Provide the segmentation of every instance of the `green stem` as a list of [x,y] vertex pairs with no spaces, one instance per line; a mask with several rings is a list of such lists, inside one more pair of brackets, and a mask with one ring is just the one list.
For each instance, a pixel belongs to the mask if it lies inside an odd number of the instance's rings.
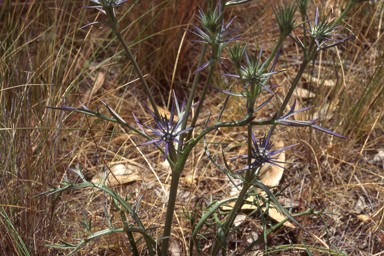
[[179,173],[175,171],[172,172],[172,178],[171,185],[169,193],[168,205],[167,208],[165,224],[163,232],[163,237],[167,237],[162,240],[161,249],[161,253],[166,256],[168,249],[169,241],[172,224],[175,205],[176,201],[178,186],[179,181],[180,177],[181,169],[180,173]]
[[[287,105],[293,93],[296,88],[299,81],[306,67],[310,61],[314,59],[317,53],[317,48],[315,43],[313,39],[310,43],[308,48],[304,52],[304,59],[299,71],[295,78],[295,79],[286,97],[275,118],[277,119],[281,116]],[[351,1],[344,12],[341,15],[334,23],[333,26],[335,26],[346,14],[352,7],[353,5],[352,1]],[[275,122],[271,127],[268,136],[269,137],[271,136],[277,124]],[[306,38],[303,39],[306,40]]]
[[126,228],[126,233],[128,237],[128,239],[132,249],[133,255],[138,256],[140,255],[137,248],[134,237],[131,231],[129,231],[129,228],[128,223],[126,218],[125,213],[124,211],[120,211],[120,213],[123,223],[125,230]]
[[161,121],[161,117],[156,104],[144,77],[134,57],[125,41],[122,36],[117,26],[115,27],[111,27],[124,49],[127,56],[131,62],[143,85],[146,94],[149,99],[156,117]]
[[[187,103],[186,106],[185,110],[185,114],[189,112],[191,108],[192,104],[195,94],[201,71],[197,71],[199,72],[196,72],[194,78]],[[207,47],[207,46],[205,43],[202,48],[200,58],[198,63],[198,67],[201,67],[203,64],[204,59]],[[186,129],[188,118],[187,118],[183,121],[181,130],[182,130]],[[183,142],[185,134],[182,134],[180,137],[180,141]],[[179,145],[178,147],[178,151],[181,151],[182,145]]]
[[[229,229],[232,225],[238,213],[238,212],[241,208],[243,206],[245,197],[251,185],[248,183],[244,183],[243,187],[230,214],[227,219],[223,224],[222,226],[226,237],[228,233],[230,229]],[[220,249],[220,243],[218,242],[218,238],[216,238],[210,254],[210,255],[215,256],[217,255]]]
[[198,234],[199,229],[201,228],[209,217],[210,216],[220,207],[225,204],[226,204],[231,201],[234,201],[238,199],[238,197],[232,197],[234,198],[229,198],[217,203],[213,207],[209,208],[208,212],[203,215],[194,229],[192,234],[192,238],[195,239]]
[[336,26],[346,15],[356,3],[352,0],[348,3],[348,4],[346,8],[341,14],[334,22],[331,27],[332,28]]
[[[307,33],[305,29],[304,28],[303,33],[303,40],[304,48],[308,47],[307,46],[307,37],[306,33]],[[306,18],[305,13],[301,13],[302,21],[303,22],[302,26],[305,28],[306,28],[306,23],[305,25]]]
[[[250,92],[252,97],[248,101],[248,115],[253,115],[254,109],[254,105],[256,101],[257,97],[257,92],[259,92],[259,85],[256,86],[253,82],[250,87],[251,87],[251,92]],[[252,134],[252,125],[248,124],[247,128],[247,132],[248,142],[247,141],[248,147],[248,157],[247,162],[248,160],[248,166],[250,166],[252,162],[252,141],[253,143]],[[246,176],[245,180],[249,182],[252,177],[251,169],[249,167],[246,172]]]
[[248,125],[247,128],[247,132],[248,140],[247,145],[248,143],[248,166],[250,166],[252,162],[252,125]]
[[[235,204],[227,220],[222,225],[224,233],[226,237],[232,225],[234,220],[238,213],[244,203],[247,191],[251,187],[250,182],[252,179],[254,174],[251,169],[247,169],[246,174],[245,181],[242,189]],[[252,116],[254,109],[254,105],[256,101],[257,95],[258,90],[259,92],[259,86],[252,82],[251,86],[251,92],[252,97],[248,101],[248,116]],[[252,164],[252,125],[248,124],[247,128],[248,132],[248,166]],[[215,256],[219,252],[220,246],[219,240],[217,237],[212,248],[211,255]]]
[[285,109],[293,93],[297,86],[300,79],[306,68],[306,67],[310,61],[308,60],[309,61],[304,60],[297,75],[296,76],[294,81],[281,107],[278,112],[277,116],[280,117]]
[[[224,0],[220,0],[221,7],[220,12],[221,13],[223,13],[225,9],[225,2],[227,1]],[[224,21],[224,17],[223,15],[223,19]]]
[[[164,230],[163,237],[169,237],[164,239],[161,247],[161,251],[164,255],[168,249],[169,239],[172,223],[173,215],[176,199],[178,184],[180,176],[184,168],[186,162],[191,151],[198,142],[200,140],[207,134],[213,130],[219,127],[224,127],[243,126],[249,124],[252,120],[252,116],[248,113],[245,118],[239,121],[235,122],[218,122],[213,125],[205,130],[192,140],[179,157],[177,162],[173,169],[171,185],[169,197]],[[262,125],[262,122],[257,124]],[[247,189],[248,191],[249,184]]]
[[168,151],[170,155],[171,160],[174,162],[176,162],[177,158],[176,151],[174,146],[173,143],[170,143],[169,146]]
[[268,67],[271,62],[274,58],[276,54],[280,48],[280,47],[282,44],[285,38],[286,37],[279,37],[279,39],[274,48],[270,56],[266,62],[265,67]]
[[[286,107],[293,93],[296,88],[299,81],[310,60],[304,60],[297,75],[296,76],[294,81],[287,95],[284,100],[284,101],[277,114],[276,115],[275,119],[277,119],[282,116],[282,114]],[[272,134],[277,125],[275,122],[271,127],[269,131],[268,137],[270,137]]]
[[[206,82],[204,86],[203,91],[200,98],[199,103],[192,121],[191,124],[191,126],[195,126],[200,113],[204,103],[209,86],[211,83],[213,76],[214,71],[216,66],[216,62],[215,62],[211,64]],[[190,130],[187,135],[186,140],[187,142],[192,136],[192,130]]]

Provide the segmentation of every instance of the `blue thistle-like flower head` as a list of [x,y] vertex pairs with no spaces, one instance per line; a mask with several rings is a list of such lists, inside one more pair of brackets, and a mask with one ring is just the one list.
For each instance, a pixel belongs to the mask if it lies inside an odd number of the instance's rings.
[[234,32],[239,29],[235,29],[230,31],[228,29],[231,24],[235,18],[234,18],[226,25],[224,25],[223,13],[219,11],[221,8],[219,3],[213,11],[209,10],[206,14],[200,8],[198,18],[201,25],[202,29],[192,24],[196,31],[186,30],[201,38],[198,40],[190,40],[193,42],[197,42],[209,45],[212,47],[218,47],[218,53],[217,57],[215,56],[196,70],[195,72],[198,72],[205,68],[209,66],[213,63],[217,61],[224,65],[220,59],[220,54],[224,48],[229,42],[239,40],[239,35],[233,36],[229,36]]
[[[104,9],[106,7],[113,7],[111,8],[119,7],[125,2],[130,1],[128,0],[89,0],[92,2],[97,4],[97,6],[89,6],[84,8],[100,8]],[[101,11],[105,13],[105,11],[101,10],[99,11]]]
[[113,24],[117,25],[117,21],[116,17],[115,10],[114,8],[119,7],[125,2],[130,1],[128,0],[89,0],[92,2],[98,5],[83,7],[86,8],[95,8],[106,15],[107,15],[108,19],[108,21],[98,21],[90,23],[82,27],[83,28],[93,25],[99,24],[103,24],[109,26],[110,28],[112,24]]
[[245,50],[246,64],[241,66],[241,71],[242,75],[224,74],[222,75],[234,77],[247,81],[247,85],[243,88],[246,89],[251,83],[256,84],[260,86],[260,89],[266,89],[269,93],[275,94],[270,90],[271,86],[267,86],[266,84],[272,75],[282,72],[283,71],[274,71],[275,66],[279,55],[279,52],[277,55],[270,71],[267,72],[266,62],[262,63],[261,61],[261,57],[263,49],[261,49],[258,58],[256,54],[254,58],[250,57]]
[[277,8],[272,7],[278,23],[279,24],[280,34],[283,38],[284,37],[288,36],[295,27],[295,22],[294,15],[296,11],[297,7],[297,6],[292,5],[295,3],[293,1],[289,7],[286,2],[285,2],[284,6],[280,6],[280,4],[278,4]]
[[[252,137],[253,143],[251,159],[253,160],[251,164],[244,168],[236,172],[238,172],[238,173],[248,169],[255,169],[260,167],[264,165],[265,164],[269,164],[273,165],[278,166],[285,169],[285,168],[278,164],[276,162],[277,157],[274,157],[278,154],[285,150],[297,145],[297,144],[289,146],[279,150],[272,150],[273,146],[273,144],[270,140],[270,136],[264,137],[259,140],[259,142],[258,143],[256,139],[253,132],[252,133]],[[234,158],[233,157],[233,161],[240,158],[245,159],[249,157],[249,155],[241,155],[241,156]]]
[[241,67],[241,61],[246,50],[247,44],[241,46],[241,44],[237,44],[236,42],[230,47],[226,48],[226,50],[230,58],[232,63],[235,67],[236,69],[240,69]]
[[[332,37],[336,37],[345,36],[344,34],[335,34],[337,29],[342,26],[333,26],[333,20],[331,20],[327,21],[327,17],[324,17],[320,22],[319,17],[319,13],[317,8],[316,12],[315,25],[314,23],[314,27],[308,19],[308,21],[310,29],[309,30],[303,27],[300,27],[307,31],[310,35],[315,41],[318,48],[318,50],[320,50],[332,47],[337,45],[346,41],[355,36],[351,36],[343,39],[336,39]],[[336,42],[334,43],[328,44],[329,41]],[[309,20],[308,16],[307,17]]]
[[301,14],[304,15],[306,14],[306,9],[307,11],[308,7],[309,0],[296,0],[297,2],[297,4]]
[[190,40],[192,41],[210,45],[215,44],[223,44],[228,42],[238,40],[240,35],[233,36],[235,37],[228,38],[229,35],[238,29],[236,29],[229,31],[227,30],[235,18],[233,18],[225,27],[223,17],[223,13],[220,13],[220,5],[218,5],[213,12],[209,10],[206,14],[200,8],[198,18],[201,25],[203,29],[201,29],[196,26],[192,24],[196,31],[187,30],[190,32],[201,38],[203,40]]
[[194,128],[195,127],[190,127],[184,130],[180,129],[183,122],[188,116],[188,113],[184,113],[183,111],[177,113],[183,113],[183,117],[179,116],[177,121],[174,125],[174,104],[172,104],[171,114],[169,120],[165,114],[161,118],[160,120],[156,117],[152,110],[145,104],[155,122],[157,129],[151,127],[139,121],[137,117],[133,114],[134,117],[139,127],[144,133],[148,135],[146,131],[144,130],[143,126],[152,131],[157,138],[141,144],[137,146],[150,144],[152,143],[156,143],[155,147],[156,147],[163,143],[165,144],[164,152],[165,151],[164,157],[164,161],[167,157],[169,149],[173,142],[176,142],[180,144],[185,145],[177,138],[182,134]]

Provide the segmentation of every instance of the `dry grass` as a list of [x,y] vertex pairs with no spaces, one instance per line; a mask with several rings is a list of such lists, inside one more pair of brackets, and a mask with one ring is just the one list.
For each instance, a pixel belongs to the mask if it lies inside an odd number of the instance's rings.
[[[55,255],[63,253],[43,245],[59,243],[60,239],[72,243],[86,235],[80,223],[83,210],[94,220],[94,227],[98,230],[106,227],[103,208],[107,199],[105,195],[93,190],[65,192],[58,199],[53,196],[33,197],[62,181],[67,169],[80,164],[89,180],[102,170],[106,163],[110,166],[121,163],[138,167],[141,180],[113,188],[122,195],[131,194],[133,205],[142,196],[140,216],[146,227],[161,227],[164,222],[166,192],[170,183],[170,171],[162,162],[162,156],[148,147],[133,148],[133,143],[138,144],[142,141],[116,125],[79,115],[49,110],[44,107],[62,104],[78,107],[79,100],[94,110],[99,99],[105,101],[129,123],[133,123],[132,110],[142,120],[150,120],[141,103],[144,99],[141,87],[125,58],[107,29],[79,29],[84,25],[97,19],[97,12],[82,9],[83,2],[66,1],[7,1],[0,1],[0,100],[1,177],[0,182],[0,255]],[[349,140],[340,140],[314,130],[283,128],[277,130],[274,139],[287,145],[301,143],[295,149],[287,152],[288,162],[294,162],[285,173],[281,185],[291,184],[286,192],[297,212],[312,206],[332,212],[326,219],[329,230],[328,234],[317,217],[302,217],[299,222],[318,236],[318,240],[307,237],[299,230],[282,230],[270,237],[268,245],[273,248],[271,254],[307,255],[299,237],[303,236],[314,255],[326,255],[326,245],[318,241],[330,242],[348,255],[381,255],[384,249],[384,185],[384,161],[374,161],[374,155],[380,150],[384,151],[383,80],[383,1],[375,1],[376,5],[367,3],[354,9],[346,23],[359,39],[350,41],[343,46],[319,55],[302,80],[300,87],[314,93],[314,98],[298,97],[301,106],[315,105],[314,109],[301,116],[301,120],[320,118],[320,125],[349,137]],[[192,73],[196,66],[200,46],[188,41],[193,38],[189,33],[183,39],[184,29],[194,18],[197,5],[204,6],[205,1],[135,1],[135,6],[121,21],[121,27],[129,27],[123,34],[128,38],[147,77],[159,106],[167,106],[170,88],[175,89],[180,100],[190,86]],[[181,213],[183,209],[202,208],[211,198],[220,200],[229,196],[229,187],[227,178],[208,161],[201,145],[193,152],[181,181],[171,245],[182,248],[185,256],[190,234],[189,223]],[[248,42],[251,51],[256,52],[262,44],[267,57],[279,32],[268,1],[261,0],[235,8],[228,16],[238,16],[233,25],[242,27],[243,41]],[[260,113],[259,118],[269,119],[274,113],[274,105],[280,105],[298,68],[300,54],[293,44],[287,39],[277,68],[287,70],[272,82],[281,85],[281,95]],[[219,130],[209,136],[211,154],[217,156],[225,149],[227,158],[246,151],[246,136],[241,128]],[[79,255],[130,255],[125,235],[118,234],[100,239],[86,247]],[[258,233],[262,227],[256,216],[251,216],[230,245],[231,250],[244,248],[251,231]],[[217,114],[225,97],[213,92],[201,117],[207,117],[209,112]],[[225,115],[228,120],[240,117],[239,103],[234,98],[229,104]],[[236,81],[218,75],[213,83],[226,89]],[[327,11],[332,5],[337,15],[341,1],[320,1]],[[118,11],[125,14],[133,0]],[[161,237],[161,229],[154,229],[154,237]],[[234,72],[224,67],[219,67],[220,72]],[[68,172],[68,178],[75,182],[76,176]],[[370,221],[363,222],[360,215],[367,215]],[[145,248],[141,245],[140,249],[145,255]]]

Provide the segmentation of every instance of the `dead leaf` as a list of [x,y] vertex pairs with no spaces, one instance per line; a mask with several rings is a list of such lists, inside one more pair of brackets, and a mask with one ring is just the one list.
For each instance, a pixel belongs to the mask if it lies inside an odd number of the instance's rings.
[[181,256],[182,254],[181,246],[180,246],[178,242],[174,241],[173,241],[170,246],[171,255],[174,256]]
[[[286,219],[287,217],[279,212],[277,209],[273,208],[270,207],[268,210],[268,215],[272,218],[278,222],[280,222]],[[288,221],[286,221],[283,225],[285,226],[293,229],[296,228],[293,224]],[[262,208],[263,211],[267,210],[265,209],[267,208]]]
[[[158,110],[161,115],[166,115],[168,119],[169,117],[170,119],[171,113],[171,112],[159,106],[157,106]],[[177,114],[176,109],[174,112],[174,116],[173,121],[176,122],[178,117]],[[152,110],[150,111],[154,111],[152,106],[148,98],[147,103],[148,107]]]
[[[109,186],[114,186],[119,184],[119,183],[123,184],[139,180],[141,180],[140,172],[140,168],[133,165],[129,165],[119,164],[110,168],[112,173],[114,174],[114,176],[108,171],[107,170],[107,174],[109,173],[106,183]],[[96,183],[100,183],[103,181],[104,173],[99,173],[99,174],[93,177],[91,181],[91,182]]]
[[[283,221],[287,217],[279,212],[277,209],[273,208],[270,207],[268,211],[270,217],[279,222]],[[253,205],[246,204],[240,209],[245,210],[253,210],[258,208]],[[233,210],[232,209],[234,204],[232,202],[231,206],[224,206],[221,208],[225,211]],[[283,224],[283,225],[290,228],[296,228],[291,222],[287,221]],[[262,211],[264,211],[266,210],[265,206],[263,209],[262,207]]]

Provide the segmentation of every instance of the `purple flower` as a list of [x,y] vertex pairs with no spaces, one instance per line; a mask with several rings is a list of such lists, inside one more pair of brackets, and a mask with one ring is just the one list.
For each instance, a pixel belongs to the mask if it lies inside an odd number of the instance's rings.
[[287,2],[285,2],[284,6],[280,6],[280,4],[277,5],[279,6],[275,9],[271,3],[271,5],[276,18],[279,25],[280,33],[280,38],[284,38],[289,35],[294,28],[296,27],[295,24],[296,19],[294,19],[295,11],[296,13],[297,6],[294,6],[293,0],[290,6],[287,5]]
[[125,2],[130,1],[128,0],[91,0],[89,1],[93,2],[97,4],[97,6],[88,6],[83,8],[96,8],[100,10],[101,12],[105,13],[105,11],[100,9],[100,8],[104,9],[106,7],[113,7],[111,8],[119,7]]
[[227,32],[228,28],[235,18],[233,18],[225,27],[224,24],[224,19],[222,25],[217,28],[213,33],[206,27],[203,26],[203,30],[192,24],[193,27],[195,28],[196,32],[189,30],[188,31],[196,35],[202,39],[203,40],[190,40],[193,42],[199,42],[204,44],[211,45],[214,43],[217,44],[221,44],[226,43],[231,41],[235,41],[241,39],[239,38],[240,34],[230,38],[225,38],[227,37],[232,33],[239,29],[238,28],[231,31]]
[[208,62],[204,64],[195,71],[195,73],[200,71],[205,68],[209,66],[213,63],[217,61],[224,65],[221,61],[219,56],[223,49],[229,42],[239,40],[239,35],[233,36],[229,36],[238,29],[228,31],[229,26],[230,26],[234,19],[234,17],[225,27],[224,23],[223,14],[220,10],[221,9],[220,4],[216,7],[214,11],[209,11],[205,14],[200,8],[198,18],[201,25],[202,29],[192,24],[192,25],[196,31],[186,30],[201,38],[198,40],[190,40],[193,42],[199,42],[204,44],[211,45],[211,47],[218,47],[218,56],[213,56]]
[[93,25],[98,24],[103,24],[109,26],[111,26],[110,22],[115,23],[117,23],[115,12],[114,8],[119,7],[125,2],[130,1],[128,0],[89,0],[92,2],[98,4],[94,6],[87,6],[83,8],[95,8],[106,15],[107,15],[109,21],[98,21],[90,23],[82,27],[83,28]]
[[[280,164],[276,164],[276,159],[278,158],[274,156],[285,150],[297,145],[297,144],[289,146],[279,150],[272,150],[273,146],[273,144],[270,140],[270,136],[261,138],[258,143],[256,140],[253,131],[252,133],[252,137],[253,143],[251,159],[252,157],[252,163],[246,167],[236,172],[238,173],[248,169],[255,169],[267,163],[273,165],[278,166],[285,169],[284,167],[279,165]],[[240,156],[232,159],[233,161],[240,158],[244,159],[249,157],[249,155],[242,155]]]
[[297,2],[297,4],[301,14],[304,15],[306,14],[306,9],[307,11],[308,7],[309,0],[296,0]]
[[143,126],[144,126],[153,132],[155,136],[159,137],[159,138],[148,141],[137,146],[145,145],[153,143],[156,143],[155,147],[159,146],[160,144],[165,143],[164,153],[164,161],[167,157],[168,153],[170,147],[173,147],[173,142],[176,142],[180,144],[184,145],[179,139],[179,135],[180,135],[194,128],[195,127],[190,127],[184,130],[181,130],[181,126],[184,120],[188,117],[188,113],[179,112],[179,109],[182,111],[183,107],[180,109],[177,104],[177,107],[179,114],[183,113],[182,117],[179,116],[177,122],[173,125],[174,113],[174,104],[172,104],[171,115],[169,121],[165,114],[161,118],[160,120],[158,119],[148,106],[149,105],[145,104],[155,122],[157,129],[151,127],[140,122],[134,114],[133,115],[139,127],[144,133],[148,135],[146,131],[144,130]]
[[[300,27],[307,31],[310,35],[315,41],[318,48],[318,50],[320,50],[332,47],[346,41],[355,36],[351,36],[344,39],[335,39],[331,37],[335,37],[346,36],[343,34],[335,34],[337,29],[342,26],[333,26],[333,20],[327,21],[327,17],[324,17],[320,22],[319,19],[319,15],[318,10],[317,8],[316,13],[315,23],[313,27],[311,23],[309,20],[308,16],[307,16],[310,29],[309,30],[303,27]],[[336,43],[326,44],[330,41],[332,41]]]
[[276,65],[280,50],[277,54],[274,62],[270,71],[268,73],[266,65],[265,67],[266,62],[262,63],[261,62],[262,49],[261,48],[258,58],[256,54],[254,58],[248,56],[247,50],[246,52],[245,50],[246,64],[241,66],[241,75],[227,74],[222,75],[238,78],[247,81],[247,85],[243,88],[245,89],[251,84],[255,84],[260,85],[258,93],[263,89],[264,89],[273,94],[275,94],[269,89],[274,87],[272,86],[267,86],[266,84],[271,76],[278,73],[283,71],[273,71]]

